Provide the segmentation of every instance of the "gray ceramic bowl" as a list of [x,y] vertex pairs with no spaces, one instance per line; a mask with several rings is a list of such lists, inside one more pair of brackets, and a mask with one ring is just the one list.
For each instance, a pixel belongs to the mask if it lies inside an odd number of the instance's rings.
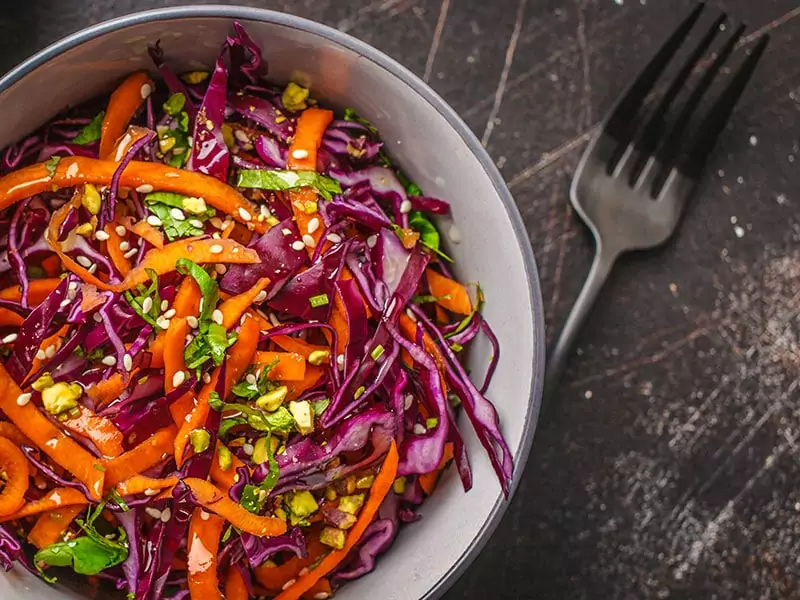
[[[0,148],[19,139],[65,108],[110,90],[117,81],[135,69],[152,69],[146,50],[147,43],[161,39],[170,64],[184,69],[211,68],[233,20],[240,20],[266,53],[272,81],[284,82],[300,71],[308,78],[316,95],[335,108],[351,106],[378,126],[390,153],[426,193],[450,201],[462,242],[449,244],[461,279],[481,282],[488,299],[485,312],[499,339],[502,351],[497,373],[488,394],[500,412],[503,432],[515,457],[515,489],[523,469],[533,436],[539,405],[543,372],[544,330],[541,297],[532,251],[525,230],[511,196],[495,166],[472,133],[449,106],[411,72],[368,45],[328,27],[285,14],[230,6],[195,6],[143,12],[94,26],[60,41],[30,59],[0,79],[0,114],[14,116],[0,121]],[[487,458],[465,418],[462,424],[474,471],[474,489],[465,494],[452,468],[433,497],[422,506],[420,522],[404,528],[392,550],[381,558],[373,574],[345,586],[336,597],[345,600],[360,598],[429,599],[439,597],[477,555],[498,523],[507,505]],[[18,567],[0,579],[0,597],[4,600],[62,600],[81,597],[61,588],[49,586]],[[479,376],[487,364],[490,348],[479,344],[471,354],[471,368]]]

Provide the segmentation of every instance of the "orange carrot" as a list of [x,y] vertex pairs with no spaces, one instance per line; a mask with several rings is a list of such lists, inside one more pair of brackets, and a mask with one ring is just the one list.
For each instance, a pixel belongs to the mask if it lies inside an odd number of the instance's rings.
[[105,462],[105,489],[107,490],[128,479],[156,465],[173,451],[173,441],[176,431],[174,425],[159,430],[146,440],[131,450],[117,457]]
[[463,315],[468,315],[472,313],[472,304],[466,287],[460,283],[444,276],[431,269],[426,269],[426,276],[431,295],[438,298],[437,303],[443,307],[455,313]]
[[61,274],[62,268],[61,261],[57,255],[51,255],[41,261],[41,266],[47,276],[52,278],[57,277]]
[[[219,586],[217,570],[217,553],[225,521],[198,508],[193,511],[189,526],[187,555],[188,569],[188,586],[190,594],[192,600],[222,600],[222,596],[219,591]],[[236,571],[235,567],[231,569]]]
[[163,357],[165,373],[165,389],[168,393],[175,388],[173,381],[176,373],[180,371],[186,371],[184,356],[184,349],[186,342],[186,337],[188,330],[188,324],[186,318],[176,316],[170,320],[170,324],[166,332],[164,344],[164,353]]
[[20,315],[16,313],[9,309],[4,308],[0,308],[0,326],[7,326],[18,327],[24,322],[24,318]]
[[111,260],[114,266],[123,277],[131,270],[131,264],[129,259],[124,256],[125,252],[121,249],[120,244],[124,239],[116,232],[116,223],[110,222],[105,226],[104,230],[108,237],[106,244],[106,249]]
[[444,449],[444,453],[440,462],[436,469],[432,472],[423,474],[419,476],[419,482],[425,493],[428,495],[432,494],[444,469],[453,458],[454,454],[453,442],[447,442]]
[[123,393],[126,388],[128,383],[121,373],[115,373],[107,379],[98,382],[85,389],[86,394],[100,407],[116,399]]
[[[62,280],[59,278],[49,278],[47,279],[39,279],[31,280],[28,291],[28,301],[31,306],[37,306],[51,293],[58,287]],[[20,301],[22,296],[20,286],[14,286],[0,290],[0,299],[16,301]]]
[[185,277],[181,283],[173,303],[173,309],[176,310],[176,317],[196,316],[199,314],[199,306],[202,295],[199,286],[193,277]]
[[335,299],[333,309],[328,323],[335,329],[337,336],[337,341],[336,354],[344,354],[349,338],[349,329],[345,311],[338,293],[334,294]]
[[[269,227],[266,223],[258,221],[253,217],[259,213],[248,200],[233,188],[216,178],[199,173],[170,167],[157,162],[131,161],[122,174],[119,183],[121,187],[134,188],[148,184],[158,191],[172,192],[193,197],[203,197],[208,204],[245,224],[250,223],[258,233],[264,233]],[[56,188],[77,186],[87,183],[98,185],[109,185],[118,165],[112,161],[75,156],[62,158],[58,163],[52,176],[43,162],[11,172],[0,179],[0,211],[23,199]]]
[[140,475],[135,475],[116,485],[116,491],[122,496],[128,496],[141,494],[148,490],[159,490],[171,488],[178,483],[177,477],[170,477],[159,479],[152,478]]
[[255,515],[249,512],[239,504],[231,500],[226,493],[222,492],[210,482],[197,478],[187,478],[182,481],[190,488],[197,502],[208,510],[222,517],[242,531],[262,537],[273,537],[285,533],[287,529],[286,522],[276,517]]
[[348,555],[371,523],[387,494],[391,491],[397,472],[399,457],[395,442],[393,440],[388,454],[380,472],[375,479],[368,498],[359,514],[357,521],[347,535],[344,548],[331,551],[319,564],[316,568],[301,576],[291,585],[278,595],[275,600],[298,600],[317,583],[320,579],[337,567]]
[[298,120],[296,132],[290,147],[287,164],[288,169],[317,171],[317,153],[326,129],[333,119],[333,111],[316,108],[308,108],[302,112]]
[[332,588],[328,579],[322,578],[304,594],[302,597],[307,600],[316,600],[320,598],[330,598],[333,594]]
[[307,557],[303,558],[295,556],[290,558],[280,565],[275,565],[268,562],[253,569],[256,580],[270,592],[279,592],[285,585],[289,581],[297,578],[300,572],[305,568],[309,568],[328,552],[330,548],[320,543],[318,535],[320,530],[311,529],[306,536],[309,540],[307,546]]
[[0,464],[5,475],[5,484],[0,494],[0,516],[6,516],[14,513],[20,509],[25,502],[24,496],[28,489],[30,472],[28,462],[21,450],[9,439],[0,436]]
[[276,361],[280,361],[267,373],[270,379],[282,381],[301,381],[304,379],[306,370],[306,361],[304,357],[298,354],[287,352],[260,351],[256,353],[255,362],[261,365],[269,365]]
[[154,88],[153,82],[145,72],[136,72],[129,76],[112,94],[102,123],[99,153],[100,157],[108,157],[119,137],[123,135],[130,121]]
[[[231,467],[224,472],[219,465],[219,461],[215,458],[212,462],[210,473],[211,478],[223,491],[227,492],[236,483],[234,479],[239,468],[246,464],[234,455],[231,455],[232,461]],[[219,448],[221,442],[217,442],[216,448]]]
[[2,421],[0,424],[0,437],[6,438],[13,442],[16,446],[20,446],[24,445],[33,446],[33,442],[18,429],[12,422]]
[[[63,325],[57,332],[43,340],[40,345],[40,349],[44,350],[53,345],[57,351],[70,329],[69,325]],[[44,360],[34,356],[34,359],[29,374],[35,373],[39,371],[44,363]]]
[[112,160],[119,163],[133,146],[144,137],[151,135],[151,130],[134,125],[129,125],[124,134],[120,136],[107,156],[103,157],[107,160]]
[[28,541],[33,545],[40,549],[62,540],[63,535],[71,523],[78,514],[85,509],[83,506],[77,505],[63,508],[43,513],[39,516],[36,523],[28,535]]
[[[309,235],[314,239],[314,247],[308,247],[307,250],[310,256],[314,254],[316,245],[320,243],[327,244],[323,248],[323,253],[331,243],[326,240],[322,241],[325,234],[325,228],[322,224],[322,218],[316,208],[318,199],[318,195],[315,189],[310,187],[306,187],[295,190],[290,190],[288,194],[294,217],[299,231],[302,236]],[[319,224],[317,228],[314,232],[309,231],[309,224],[315,219]]]
[[324,375],[325,373],[325,367],[310,365],[307,365],[305,375],[302,381],[295,382],[291,382],[287,385],[289,389],[288,394],[288,399],[295,399],[302,395],[304,392],[316,386]]
[[151,225],[145,220],[133,223],[132,219],[128,218],[123,220],[123,224],[127,230],[142,238],[153,246],[160,249],[164,247],[164,236],[160,231]]
[[16,512],[10,515],[0,517],[0,523],[21,519],[26,517],[43,513],[43,512],[55,510],[70,506],[87,506],[89,502],[81,491],[73,488],[63,487],[52,489],[46,496],[38,500],[26,503],[23,507]]
[[228,570],[225,586],[225,594],[226,600],[249,600],[249,595],[247,587],[243,578],[238,568],[231,566]]
[[94,499],[100,499],[103,488],[104,474],[101,466],[95,458],[76,442],[66,436],[30,401],[22,406],[16,401],[23,392],[1,364],[0,367],[0,408],[15,425],[57,464],[70,472],[88,488]]
[[160,330],[149,346],[148,351],[150,354],[150,368],[163,368],[164,364],[164,357],[166,333],[164,330]]
[[69,417],[61,423],[65,428],[73,433],[91,440],[105,457],[119,457],[123,452],[123,435],[113,422],[106,418],[99,416],[87,407],[80,405],[80,415],[76,417]]
[[259,294],[266,289],[270,282],[269,278],[260,278],[252,288],[238,295],[230,297],[219,305],[219,309],[223,316],[223,320],[222,325],[229,330],[237,324],[248,308],[252,305]]

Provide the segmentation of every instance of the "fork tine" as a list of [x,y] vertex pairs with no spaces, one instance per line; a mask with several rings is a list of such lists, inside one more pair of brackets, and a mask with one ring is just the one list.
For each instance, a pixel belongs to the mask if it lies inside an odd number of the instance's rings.
[[717,141],[755,70],[755,69],[769,42],[769,36],[765,34],[743,63],[731,82],[714,105],[709,110],[706,119],[693,140],[692,146],[686,151],[679,167],[683,174],[693,179],[698,180]]
[[630,140],[631,124],[635,121],[635,117],[664,70],[677,52],[699,18],[705,6],[701,1],[697,6],[683,21],[661,47],[657,54],[653,57],[612,111],[603,127],[604,132],[620,142],[620,149],[617,155],[608,164],[608,172],[610,173]]

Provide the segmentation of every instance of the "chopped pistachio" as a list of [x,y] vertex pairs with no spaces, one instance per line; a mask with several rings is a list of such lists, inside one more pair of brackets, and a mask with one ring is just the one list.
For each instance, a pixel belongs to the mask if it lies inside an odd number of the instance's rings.
[[345,481],[345,489],[347,494],[353,494],[356,489],[356,478],[353,476],[349,476]]
[[373,474],[368,476],[358,478],[356,482],[356,489],[369,489],[371,488],[375,478]]
[[284,107],[291,111],[297,111],[304,110],[308,106],[306,102],[309,95],[309,90],[293,82],[289,82],[282,95],[282,102]]
[[307,401],[291,401],[289,404],[289,410],[293,417],[297,428],[300,433],[304,435],[308,435],[314,431],[314,418],[313,411],[309,402]]
[[330,527],[325,527],[320,534],[320,542],[323,544],[336,549],[343,549],[345,542],[345,532],[341,529]]
[[308,362],[315,366],[319,366],[324,363],[328,362],[330,355],[330,350],[315,350],[310,353],[308,357]]
[[75,232],[79,235],[86,237],[90,237],[93,232],[93,226],[89,223],[84,223],[75,228]]
[[42,391],[42,399],[45,409],[51,414],[56,416],[77,407],[77,400],[81,397],[83,390],[79,384],[75,383],[69,384],[61,382],[48,387]]
[[353,527],[357,521],[357,518],[353,515],[346,513],[340,516],[339,522],[337,524],[338,528],[342,530],[347,530]]
[[279,408],[288,394],[288,390],[287,386],[280,386],[259,397],[256,401],[256,406],[271,413]]
[[316,213],[318,209],[318,205],[316,200],[307,200],[304,205],[304,209],[307,214],[312,214]]
[[183,81],[190,85],[196,85],[201,83],[206,80],[209,76],[209,72],[201,71],[196,71],[192,72],[189,72],[182,75],[181,78]]
[[188,213],[199,215],[205,213],[207,210],[207,205],[204,199],[200,197],[184,197],[181,202],[184,211]]
[[220,444],[218,448],[217,455],[219,465],[221,470],[224,471],[230,470],[232,467],[232,455],[229,449],[224,445]]
[[225,143],[228,148],[233,148],[236,144],[234,136],[232,127],[228,124],[224,123],[221,128],[223,139]]
[[309,491],[304,490],[287,494],[286,500],[286,504],[293,515],[301,518],[310,516],[318,510],[319,506],[314,497]]
[[338,509],[349,514],[355,514],[360,510],[363,505],[365,498],[364,494],[359,494],[355,495],[342,496],[340,499]]
[[210,442],[210,435],[208,431],[202,428],[193,430],[189,434],[190,442],[195,453],[201,453],[208,449]]
[[52,387],[55,383],[50,373],[45,372],[33,383],[31,387],[36,391],[41,392],[47,388]]
[[97,189],[94,185],[88,183],[84,185],[84,189],[81,201],[84,208],[93,215],[99,214],[101,207],[101,197]]
[[287,513],[284,509],[279,507],[274,510],[274,516],[284,521],[286,521],[288,517]]
[[325,493],[325,499],[332,502],[336,500],[338,496],[337,495],[336,490],[332,487],[330,486],[326,488]]
[[393,490],[396,494],[401,495],[405,493],[406,487],[406,477],[399,477],[394,481],[393,486]]
[[277,218],[271,215],[272,216],[267,217],[266,222],[266,223],[272,227],[277,226],[280,222]]
[[270,439],[269,437],[262,437],[257,440],[254,446],[254,450],[252,455],[252,459],[255,464],[261,464],[267,461],[269,457],[268,449],[267,445]]
[[159,147],[162,152],[165,153],[171,150],[176,144],[176,139],[173,137],[167,137],[159,140]]

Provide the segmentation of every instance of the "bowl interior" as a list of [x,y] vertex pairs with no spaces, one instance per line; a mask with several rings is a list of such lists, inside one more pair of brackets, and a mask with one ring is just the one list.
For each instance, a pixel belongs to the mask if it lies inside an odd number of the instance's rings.
[[[449,253],[455,258],[458,275],[465,281],[480,281],[488,301],[484,310],[503,348],[498,369],[488,394],[499,410],[503,432],[519,464],[525,460],[536,417],[541,372],[543,328],[538,283],[528,241],[499,176],[485,155],[457,117],[414,76],[373,49],[328,28],[280,14],[248,9],[198,7],[141,14],[95,28],[62,43],[0,81],[0,114],[15,116],[0,123],[0,148],[25,136],[64,108],[113,89],[115,83],[135,69],[153,70],[145,46],[160,39],[169,64],[176,70],[210,68],[235,16],[243,23],[252,37],[260,44],[269,63],[269,78],[277,83],[303,76],[323,103],[339,109],[352,106],[378,126],[388,151],[427,194],[450,201],[462,243],[449,243]],[[475,554],[499,518],[504,500],[488,460],[464,414],[460,421],[474,469],[474,488],[465,495],[454,469],[450,469],[434,496],[421,507],[422,520],[404,528],[394,548],[381,559],[374,574],[345,586],[337,596],[343,600],[359,598],[413,599],[434,597],[442,593],[445,582]],[[30,594],[48,600],[74,597],[66,590],[50,587],[17,569],[0,581],[0,597],[6,600],[21,600]],[[481,341],[468,359],[476,382],[481,380],[492,349]],[[444,233],[450,233],[451,222],[439,222]]]

